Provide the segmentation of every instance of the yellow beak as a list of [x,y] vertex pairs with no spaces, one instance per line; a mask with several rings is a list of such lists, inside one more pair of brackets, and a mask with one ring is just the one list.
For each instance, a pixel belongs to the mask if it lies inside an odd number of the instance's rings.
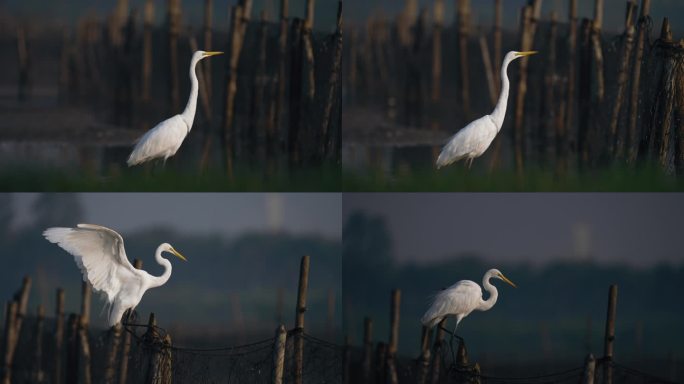
[[224,53],[225,52],[217,51],[208,51],[204,53],[204,56],[207,57],[216,55],[220,55]]
[[517,288],[517,286],[511,281],[502,274],[500,274],[501,279],[515,288]]
[[539,52],[537,51],[524,51],[522,52],[518,52],[517,51],[516,56],[520,57],[533,55]]
[[182,260],[187,262],[187,259],[181,254],[176,250],[173,248],[171,248],[170,251],[171,253]]

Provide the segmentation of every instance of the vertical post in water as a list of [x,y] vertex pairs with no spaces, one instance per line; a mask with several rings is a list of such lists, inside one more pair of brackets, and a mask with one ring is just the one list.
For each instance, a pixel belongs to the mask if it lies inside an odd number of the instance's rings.
[[401,291],[398,289],[393,289],[391,298],[390,325],[390,335],[387,354],[387,375],[388,381],[392,384],[398,384],[398,378],[396,368],[396,356],[398,345],[399,329],[400,311]]
[[589,353],[585,361],[584,374],[583,372],[582,384],[594,384],[595,378],[595,371],[596,361],[593,355]]
[[273,366],[274,366],[272,380],[272,384],[282,384],[283,380],[286,341],[287,333],[285,329],[284,325],[280,325],[276,330],[276,336],[274,341],[274,345]]
[[428,376],[428,371],[430,363],[430,338],[432,333],[430,329],[425,326],[422,327],[421,348],[421,354],[419,360],[418,375],[417,384],[425,384]]
[[460,59],[461,97],[463,105],[463,116],[465,121],[468,121],[470,117],[470,101],[469,82],[468,59],[468,54],[467,50],[468,46],[469,27],[470,15],[470,0],[458,0],[458,12],[457,10],[458,24],[459,54]]
[[37,307],[37,317],[34,332],[35,341],[33,361],[32,378],[34,383],[42,383],[45,378],[42,361],[43,361],[43,333],[45,312],[42,304]]
[[65,383],[77,383],[79,379],[79,351],[78,342],[79,338],[78,333],[78,315],[71,313],[68,319],[67,336],[67,353],[65,375]]
[[615,335],[615,321],[618,287],[614,284],[609,287],[609,297],[607,311],[607,315],[604,345],[604,384],[612,384],[613,373],[612,368],[614,343]]
[[333,65],[328,82],[328,91],[326,103],[324,107],[323,117],[322,138],[320,142],[319,156],[322,158],[326,156],[331,148],[333,136],[330,134],[332,109],[334,104],[337,86],[341,86],[340,81],[342,54],[342,0],[338,0],[338,5],[336,30],[334,36],[335,37],[333,57]]
[[593,52],[595,62],[596,78],[596,96],[599,103],[603,101],[605,90],[604,72],[603,63],[603,56],[601,42],[601,32],[604,8],[604,0],[595,0],[594,18],[592,24],[591,36]]
[[372,357],[373,353],[372,330],[372,319],[369,317],[365,317],[364,322],[363,354],[362,361],[362,383],[367,384],[371,384],[371,377]]
[[180,107],[179,74],[178,39],[180,32],[180,21],[181,15],[180,0],[168,0],[168,31],[169,53],[169,70],[170,100],[172,113],[177,113]]
[[[273,120],[272,124],[275,128],[276,132],[281,132],[280,125],[285,95],[287,51],[288,31],[288,14],[289,0],[281,0],[280,5],[280,26],[278,44],[279,51],[278,58],[277,90],[275,110],[272,119]],[[280,135],[278,134],[273,139],[270,145],[271,147],[271,151],[275,150],[280,141]]]
[[55,345],[54,354],[54,362],[52,379],[52,383],[59,384],[62,382],[62,357],[64,341],[64,320],[65,293],[62,288],[58,288],[56,295],[55,326],[54,345]]
[[116,370],[115,372],[116,365],[118,348],[120,343],[121,332],[122,328],[121,323],[117,323],[114,327],[110,328],[109,333],[110,340],[109,341],[109,348],[107,356],[105,370],[104,379],[105,383],[110,384],[114,383]]
[[295,324],[296,333],[295,346],[295,366],[294,379],[295,384],[302,384],[303,380],[303,363],[304,341],[303,337],[304,331],[304,324],[307,298],[310,257],[307,255],[302,257],[300,264],[300,271],[298,289],[298,293]]
[[151,80],[152,58],[152,39],[154,16],[154,0],[145,0],[143,19],[144,20],[143,33],[143,50],[142,73],[142,102],[149,102],[151,98]]
[[639,135],[637,131],[638,103],[641,70],[644,47],[646,37],[647,21],[650,11],[650,4],[651,0],[642,0],[640,14],[638,22],[638,30],[636,44],[636,49],[632,77],[632,85],[630,97],[630,112],[628,128],[628,141],[627,158],[628,162],[633,163],[636,161],[638,155],[639,141]]
[[[32,280],[29,276],[25,276],[22,282],[22,286],[19,292],[15,296],[15,300],[18,304],[17,313],[16,311],[15,331],[18,338],[22,326],[23,320],[26,316],[28,305],[29,296],[32,284]],[[13,341],[16,345],[18,339]],[[16,347],[14,344],[12,348]]]
[[618,75],[616,96],[611,115],[608,143],[609,156],[613,156],[613,159],[618,159],[622,157],[624,149],[624,136],[618,131],[618,127],[620,112],[625,95],[628,78],[629,61],[630,61],[634,39],[635,29],[633,23],[633,16],[636,6],[634,2],[628,0],[627,7],[627,14],[625,24],[624,38],[618,62]]
[[569,7],[569,18],[568,55],[567,92],[565,116],[565,121],[563,127],[562,135],[559,140],[560,144],[560,163],[559,168],[563,173],[568,166],[569,136],[568,132],[573,128],[574,104],[576,91],[575,90],[576,81],[577,45],[577,0],[570,0]]
[[437,329],[433,348],[432,359],[432,366],[431,370],[429,383],[436,384],[440,382],[440,371],[442,359],[442,351],[444,344],[444,330],[443,326],[446,319],[444,319],[436,326],[436,330]]
[[488,91],[490,97],[490,101],[492,106],[496,105],[497,99],[497,95],[495,83],[492,66],[489,50],[486,38],[484,34],[480,34],[479,39],[479,43],[487,81]]

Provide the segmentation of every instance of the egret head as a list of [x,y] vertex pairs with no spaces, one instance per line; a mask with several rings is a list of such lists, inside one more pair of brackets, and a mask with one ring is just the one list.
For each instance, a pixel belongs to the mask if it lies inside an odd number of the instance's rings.
[[536,51],[512,51],[508,52],[504,60],[509,62],[522,57],[533,55],[539,52]]
[[223,52],[217,51],[205,51],[197,50],[193,55],[193,60],[197,60],[198,61],[205,58],[212,56],[219,55],[223,54]]
[[493,278],[496,278],[501,280],[516,288],[518,287],[511,281],[507,278],[497,269],[492,269],[487,272],[487,274]]
[[161,245],[162,251],[162,252],[166,252],[170,253],[184,261],[188,260],[172,246],[167,243],[165,243]]

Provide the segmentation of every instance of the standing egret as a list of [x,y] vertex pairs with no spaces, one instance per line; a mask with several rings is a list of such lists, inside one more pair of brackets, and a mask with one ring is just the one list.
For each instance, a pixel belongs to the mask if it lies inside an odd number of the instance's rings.
[[488,148],[501,128],[503,123],[506,111],[509,91],[509,80],[507,74],[508,65],[513,61],[521,57],[532,55],[537,53],[537,51],[527,51],[523,52],[511,51],[507,53],[504,59],[501,70],[502,87],[499,99],[493,112],[478,119],[473,121],[455,134],[443,148],[436,162],[437,169],[464,158],[469,159],[468,167],[470,167],[474,158],[481,156]]
[[190,131],[192,127],[197,105],[198,91],[198,80],[195,71],[196,66],[199,61],[207,57],[221,54],[224,52],[215,52],[195,51],[191,60],[190,68],[191,90],[189,100],[183,113],[174,116],[161,122],[138,139],[134,148],[127,161],[128,166],[132,166],[157,158],[163,158],[164,161],[175,154]]
[[497,269],[491,269],[485,273],[483,280],[483,285],[486,291],[490,293],[488,300],[483,300],[483,295],[482,290],[478,284],[469,280],[462,280],[436,294],[430,307],[423,316],[421,321],[424,326],[431,328],[438,324],[448,316],[456,316],[456,324],[451,335],[450,345],[454,337],[462,339],[455,334],[458,326],[462,319],[469,315],[473,310],[485,311],[489,310],[496,304],[498,297],[498,292],[495,286],[488,281],[492,278],[500,279],[514,287],[517,286],[508,279]]
[[143,270],[136,269],[129,262],[124,247],[123,238],[113,230],[102,226],[87,224],[78,224],[76,228],[69,228],[53,227],[44,231],[43,236],[49,241],[56,244],[74,256],[75,260],[83,275],[83,279],[91,284],[94,290],[106,297],[106,301],[109,308],[108,323],[110,327],[116,325],[121,319],[126,310],[135,308],[141,300],[146,290],[164,285],[171,276],[172,268],[170,261],[162,257],[162,252],[168,252],[187,262],[184,256],[167,243],[159,245],[155,254],[155,259],[164,269],[164,273],[160,276],[153,276]]

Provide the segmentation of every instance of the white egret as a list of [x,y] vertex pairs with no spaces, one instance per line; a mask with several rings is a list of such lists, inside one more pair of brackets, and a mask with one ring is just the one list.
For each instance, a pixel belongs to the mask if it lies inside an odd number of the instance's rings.
[[443,167],[461,159],[465,158],[469,161],[468,166],[470,167],[474,158],[481,156],[487,149],[502,127],[506,111],[510,84],[507,74],[508,65],[513,61],[521,57],[532,55],[537,53],[537,51],[527,51],[523,52],[511,51],[506,54],[501,69],[501,78],[502,86],[500,95],[494,111],[490,114],[473,121],[450,138],[449,142],[443,148],[436,162],[437,168]]
[[190,67],[191,91],[185,110],[181,113],[163,121],[147,132],[142,137],[138,139],[134,148],[127,161],[128,166],[132,166],[157,158],[163,158],[164,161],[175,154],[190,131],[192,127],[197,105],[198,91],[198,81],[195,70],[197,63],[204,58],[224,53],[222,52],[217,52],[195,51],[192,57]]
[[170,261],[162,257],[162,252],[168,252],[185,261],[185,257],[167,243],[159,245],[155,254],[156,261],[165,268],[162,276],[153,276],[146,272],[135,268],[131,265],[125,252],[123,238],[113,230],[102,226],[87,224],[78,224],[76,228],[53,227],[44,231],[43,236],[49,241],[56,244],[74,256],[76,263],[81,270],[84,281],[89,281],[94,290],[106,297],[106,301],[109,308],[108,323],[110,327],[118,324],[127,309],[133,310],[141,300],[146,290],[164,285],[171,276],[172,268]]
[[422,324],[430,328],[438,324],[448,316],[456,316],[456,323],[452,336],[455,335],[456,329],[463,318],[467,317],[473,310],[486,311],[492,308],[498,300],[498,292],[495,286],[488,281],[493,278],[502,280],[514,287],[517,286],[507,278],[497,269],[491,269],[485,273],[483,280],[483,285],[486,291],[489,292],[489,299],[483,300],[482,290],[478,284],[469,280],[462,280],[436,294],[430,307],[423,316],[421,320]]

